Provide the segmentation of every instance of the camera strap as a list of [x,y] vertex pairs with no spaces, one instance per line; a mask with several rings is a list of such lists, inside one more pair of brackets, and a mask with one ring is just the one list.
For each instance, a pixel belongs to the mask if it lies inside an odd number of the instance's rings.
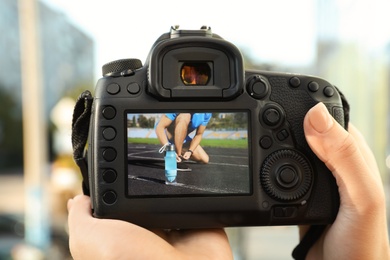
[[[88,164],[86,156],[86,145],[88,138],[91,113],[93,101],[93,97],[90,91],[86,90],[77,99],[73,114],[72,127],[72,136],[73,156],[76,163],[80,169],[83,178],[82,185],[83,193],[89,197],[90,193],[88,171]],[[310,249],[321,236],[327,227],[327,225],[312,225],[300,242],[295,248],[292,253],[293,258],[298,260],[305,259],[307,254]],[[344,113],[344,126],[347,130],[349,119],[350,107],[348,102],[343,93],[336,88],[341,97]]]
[[80,169],[82,176],[82,188],[85,195],[90,195],[89,181],[88,172],[88,165],[86,155],[86,145],[88,138],[90,121],[93,99],[93,97],[90,91],[86,90],[79,96],[76,102],[74,109],[72,123],[72,136],[73,156],[74,160]]

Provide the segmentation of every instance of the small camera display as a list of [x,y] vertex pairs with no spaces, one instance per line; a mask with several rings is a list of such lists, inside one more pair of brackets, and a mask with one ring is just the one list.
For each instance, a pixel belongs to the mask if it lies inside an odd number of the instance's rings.
[[[128,172],[128,196],[132,197],[163,196],[219,196],[249,194],[251,190],[251,177],[249,161],[248,124],[248,116],[246,112],[211,112],[188,111],[176,113],[127,113]],[[173,145],[173,167],[167,168],[170,162],[168,158],[170,151],[162,149],[166,144]],[[171,170],[172,177],[166,175]],[[191,147],[195,147],[192,152]],[[184,157],[187,152],[188,157]]]

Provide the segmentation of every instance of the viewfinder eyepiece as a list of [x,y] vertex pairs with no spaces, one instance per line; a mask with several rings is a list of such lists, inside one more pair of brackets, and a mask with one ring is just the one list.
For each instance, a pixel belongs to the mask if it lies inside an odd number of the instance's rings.
[[206,85],[209,81],[211,77],[211,69],[207,62],[187,62],[182,65],[180,74],[182,82],[186,85],[192,86],[195,85]]

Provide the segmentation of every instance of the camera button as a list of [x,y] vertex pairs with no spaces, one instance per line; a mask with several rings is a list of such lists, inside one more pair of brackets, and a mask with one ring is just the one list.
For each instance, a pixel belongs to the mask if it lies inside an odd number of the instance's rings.
[[106,90],[107,90],[108,93],[112,95],[114,95],[120,92],[120,87],[119,85],[115,83],[112,83],[108,85]]
[[109,106],[105,107],[102,111],[103,117],[109,120],[114,118],[116,115],[116,110],[115,108],[111,106]]
[[103,152],[102,154],[105,161],[106,160],[107,162],[111,162],[115,160],[117,155],[117,153],[115,149],[113,148],[106,148]]
[[108,127],[104,129],[102,133],[103,134],[103,138],[108,141],[112,140],[116,137],[116,133],[115,129],[111,127]]
[[301,82],[299,78],[297,77],[293,77],[291,78],[290,78],[289,82],[292,87],[296,88],[300,86]]
[[283,141],[287,139],[289,137],[289,133],[286,129],[282,129],[281,131],[277,133],[277,137],[279,141]]
[[274,217],[283,218],[287,218],[294,217],[296,215],[297,209],[296,207],[281,207],[279,206],[274,208]]
[[279,111],[277,109],[273,108],[269,108],[264,112],[263,117],[264,121],[267,125],[272,126],[277,126],[281,119],[281,115]]
[[254,98],[258,99],[262,99],[268,94],[269,90],[269,85],[266,80],[262,76],[256,75],[258,76],[254,76],[247,84],[247,89],[250,95]]
[[108,169],[104,171],[102,176],[103,180],[107,183],[111,183],[115,182],[116,178],[117,178],[117,174],[115,170],[111,169]]
[[108,191],[104,193],[102,199],[103,197],[103,201],[107,204],[111,204],[110,205],[115,203],[117,198],[117,196],[115,192],[113,191]]
[[259,143],[262,148],[264,149],[268,149],[272,146],[273,142],[271,137],[267,136],[265,136],[261,138]]
[[252,89],[254,93],[255,94],[259,96],[265,96],[267,92],[267,87],[264,83],[259,81],[254,84],[253,83]]
[[276,177],[277,184],[281,187],[286,189],[290,189],[296,186],[296,185],[299,181],[299,177],[297,172],[295,168],[294,170],[294,167],[290,165],[286,166],[284,166],[277,172]]
[[284,208],[282,207],[275,207],[274,210],[274,215],[275,217],[279,217],[280,218],[285,216],[284,212]]
[[335,92],[334,88],[333,88],[329,86],[328,86],[326,87],[325,87],[323,92],[325,96],[330,97],[332,97],[333,96]]
[[313,81],[309,83],[308,86],[309,91],[313,92],[317,92],[319,89],[319,84],[317,82]]
[[127,87],[127,90],[129,93],[134,95],[139,93],[141,88],[140,87],[138,83],[132,82],[134,83],[130,83]]

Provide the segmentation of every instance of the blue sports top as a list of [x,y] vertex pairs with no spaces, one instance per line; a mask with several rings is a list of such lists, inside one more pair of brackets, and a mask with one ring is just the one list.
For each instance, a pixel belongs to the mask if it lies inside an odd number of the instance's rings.
[[[194,113],[192,115],[190,123],[188,127],[188,133],[190,133],[196,129],[201,125],[206,126],[211,118],[212,114],[213,113]],[[174,121],[179,113],[167,113],[169,114],[165,114],[170,120]]]

